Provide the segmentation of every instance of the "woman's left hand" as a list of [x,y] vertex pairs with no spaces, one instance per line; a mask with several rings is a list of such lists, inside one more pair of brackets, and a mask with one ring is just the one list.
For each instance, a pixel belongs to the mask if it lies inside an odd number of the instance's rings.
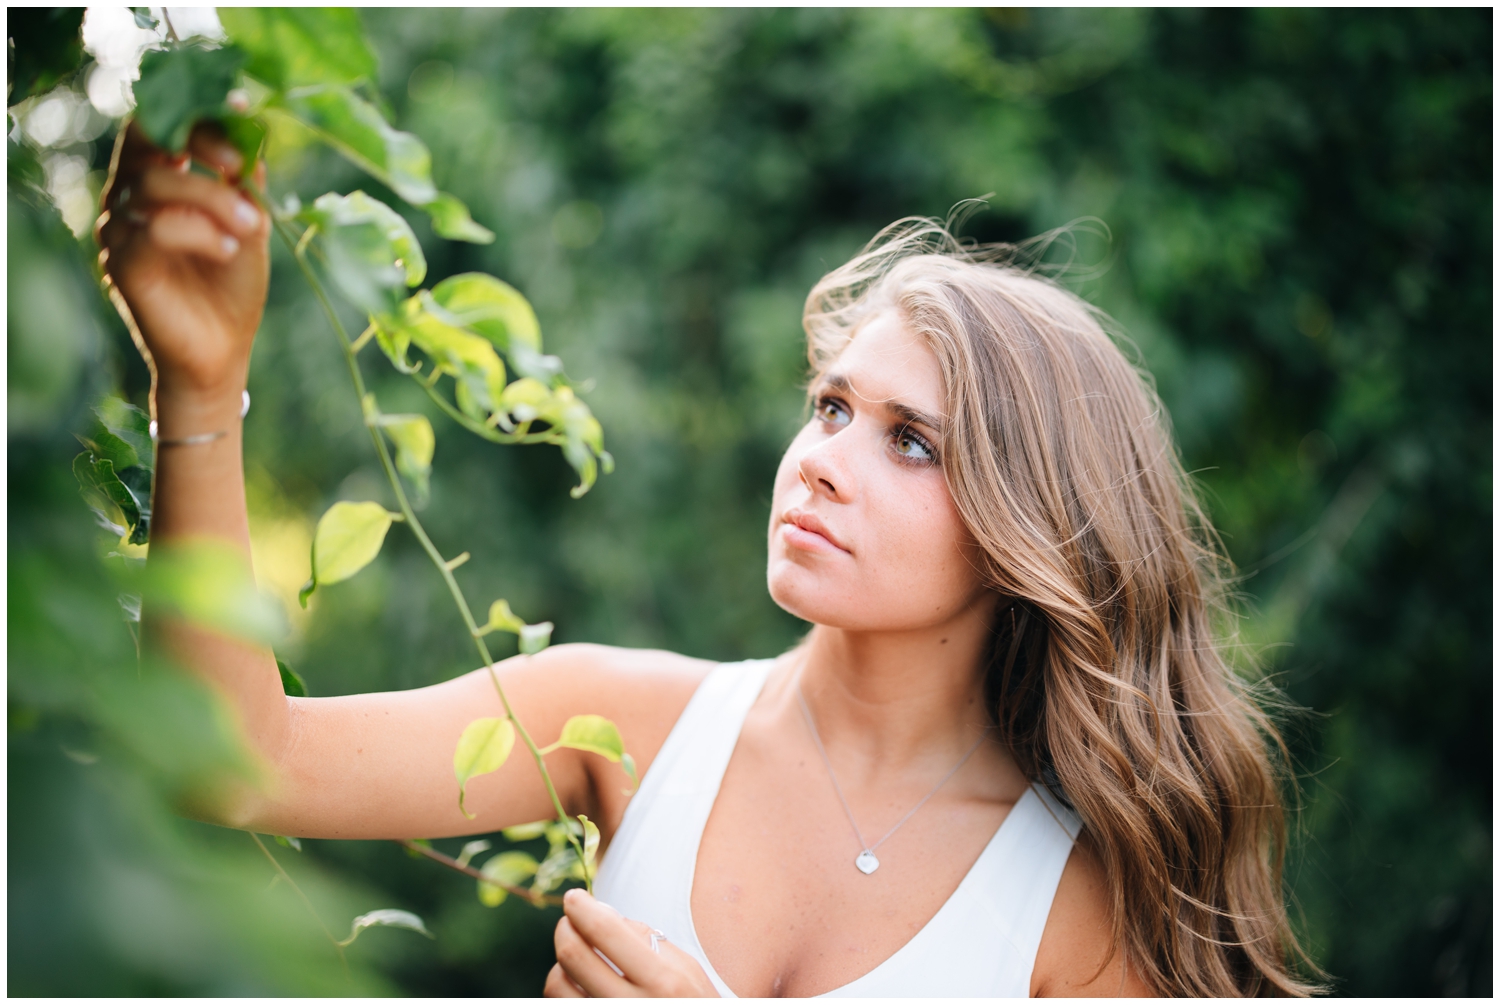
[[[659,936],[653,952],[650,926],[627,918],[581,889],[568,890],[563,899],[564,914],[555,931],[556,964],[549,973],[543,993],[549,997],[719,997],[718,992],[696,959]],[[600,954],[609,959],[621,973],[617,973]]]

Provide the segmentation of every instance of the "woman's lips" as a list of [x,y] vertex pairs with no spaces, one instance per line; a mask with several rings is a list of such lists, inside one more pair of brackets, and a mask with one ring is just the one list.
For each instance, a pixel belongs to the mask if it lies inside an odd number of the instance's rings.
[[784,540],[791,546],[814,552],[850,554],[848,550],[816,515],[810,512],[793,509],[783,515],[782,533]]

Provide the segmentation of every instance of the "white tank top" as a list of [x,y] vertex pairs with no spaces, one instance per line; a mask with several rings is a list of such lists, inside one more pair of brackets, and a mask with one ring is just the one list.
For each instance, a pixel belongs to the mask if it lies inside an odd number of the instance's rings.
[[[1028,997],[1035,957],[1058,882],[1080,828],[1079,819],[1041,786],[1032,786],[1017,802],[952,896],[910,941],[874,969],[825,996],[896,997]],[[708,674],[685,708],[628,805],[620,827],[599,867],[595,895],[628,917],[649,923],[698,960],[722,996],[734,996],[707,958],[696,935],[691,912],[691,895],[699,843],[744,721],[768,677],[772,660],[720,665]]]

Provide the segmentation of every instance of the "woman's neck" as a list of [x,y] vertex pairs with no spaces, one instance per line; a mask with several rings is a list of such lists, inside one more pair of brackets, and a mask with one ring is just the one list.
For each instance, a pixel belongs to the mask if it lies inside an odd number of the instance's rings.
[[984,681],[994,610],[994,595],[988,595],[954,618],[941,624],[915,630],[883,632],[860,632],[818,625],[793,657],[792,682],[799,682],[825,744],[852,751],[873,771],[932,758],[943,760],[962,755],[991,721],[984,704]]

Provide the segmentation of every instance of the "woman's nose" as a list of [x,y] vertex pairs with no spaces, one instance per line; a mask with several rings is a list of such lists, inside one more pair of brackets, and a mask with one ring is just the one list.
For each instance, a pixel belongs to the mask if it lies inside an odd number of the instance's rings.
[[824,496],[833,501],[848,502],[851,481],[839,455],[838,436],[834,436],[816,445],[803,454],[798,464],[799,478],[811,493]]

